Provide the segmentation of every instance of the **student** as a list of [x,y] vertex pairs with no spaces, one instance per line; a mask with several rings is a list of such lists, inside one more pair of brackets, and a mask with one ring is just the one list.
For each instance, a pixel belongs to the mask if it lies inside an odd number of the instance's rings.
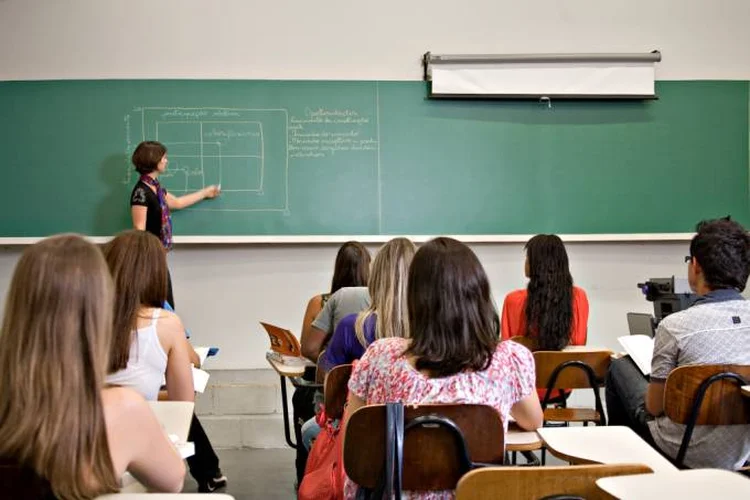
[[[371,343],[378,338],[408,337],[408,319],[406,313],[406,295],[409,265],[416,251],[414,244],[406,238],[395,238],[386,243],[378,252],[374,260],[368,286],[373,303],[366,309],[358,314],[351,314],[340,321],[323,355],[320,366],[326,372],[335,366],[349,363],[360,358]],[[301,431],[303,444],[309,451],[313,441],[320,431],[320,427],[312,417],[302,427]]]
[[[131,230],[120,233],[104,247],[104,255],[115,282],[115,303],[113,327],[113,338],[107,382],[114,385],[131,387],[150,400],[157,400],[162,381],[166,378],[167,398],[174,401],[194,401],[194,389],[190,359],[197,356],[185,337],[185,329],[177,315],[161,308],[166,298],[167,282],[166,256],[160,241],[148,232]],[[227,481],[219,467],[219,461],[198,419],[193,415],[188,440],[195,444],[195,455],[188,458],[191,475],[197,480],[200,492],[209,492],[226,485]]]
[[[350,415],[364,405],[401,401],[405,404],[454,403],[476,403],[489,405],[497,409],[506,426],[511,414],[522,429],[534,430],[542,425],[542,412],[536,393],[534,360],[529,350],[515,342],[500,342],[497,333],[496,313],[491,297],[488,279],[477,257],[466,245],[449,238],[437,238],[420,247],[413,259],[409,272],[407,297],[410,339],[398,338],[381,339],[370,345],[354,369],[348,386],[350,391],[346,416]],[[352,498],[357,486],[347,479],[345,497]]]
[[386,243],[378,252],[373,264],[368,289],[371,299],[371,305],[362,312],[344,317],[339,323],[325,351],[321,364],[324,370],[328,371],[335,366],[349,363],[361,357],[367,347],[374,341],[381,338],[399,337],[408,338],[409,327],[406,309],[408,270],[416,250],[414,244],[406,238],[395,238]]
[[16,266],[8,292],[0,338],[0,479],[3,498],[45,499],[56,498],[92,498],[119,490],[120,478],[127,471],[151,491],[180,492],[185,472],[184,465],[144,399],[128,388],[104,388],[111,337],[111,323],[113,304],[113,286],[105,263],[98,248],[77,235],[60,235],[43,240],[25,250]]
[[[727,364],[750,365],[750,303],[740,294],[745,288],[750,270],[750,236],[739,223],[725,219],[700,223],[691,242],[688,263],[688,280],[693,291],[700,296],[690,308],[669,315],[659,323],[655,336],[650,382],[628,356],[612,362],[606,385],[606,399],[610,425],[627,425],[669,457],[676,457],[686,426],[672,422],[664,413],[665,383],[671,371],[680,366],[710,364]],[[750,458],[750,425],[718,426],[699,426],[695,428],[685,459],[685,465],[691,468],[719,468],[737,470]]]
[[[220,191],[219,187],[214,185],[208,186],[198,191],[178,197],[173,196],[159,183],[158,178],[166,169],[168,164],[167,149],[163,144],[155,141],[144,141],[137,146],[132,155],[132,163],[140,176],[132,191],[130,200],[132,221],[134,229],[147,231],[159,238],[168,253],[172,248],[172,229],[171,210],[186,208],[207,198],[213,198],[219,195]],[[167,299],[173,308],[175,306],[172,289],[171,278],[168,273],[168,290]]]
[[[587,326],[589,311],[589,305],[585,291],[573,285],[573,279],[570,273],[568,256],[564,244],[557,235],[535,235],[526,244],[525,274],[529,281],[526,289],[515,290],[505,297],[502,313],[501,332],[503,341],[518,336],[528,337],[533,341],[535,349],[558,351],[569,345],[585,345],[587,340]],[[551,392],[551,400],[558,400],[570,391],[555,391]],[[540,399],[544,397],[546,389],[539,387],[538,392]]]
[[363,287],[367,285],[371,258],[370,253],[364,245],[355,241],[348,241],[339,248],[335,262],[333,276],[329,292],[312,297],[308,303],[305,313],[301,332],[301,348],[303,355],[316,362],[323,339],[318,338],[320,330],[313,328],[313,322],[320,313],[332,295],[342,288],[351,287]]

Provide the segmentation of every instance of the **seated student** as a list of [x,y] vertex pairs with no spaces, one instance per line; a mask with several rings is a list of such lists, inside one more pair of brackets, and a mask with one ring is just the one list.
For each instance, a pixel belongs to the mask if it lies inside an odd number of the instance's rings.
[[25,250],[16,266],[8,292],[0,338],[0,481],[3,498],[45,499],[58,498],[91,498],[118,491],[121,477],[127,471],[151,491],[180,492],[186,468],[144,399],[132,389],[104,387],[110,346],[113,303],[113,285],[99,248],[76,235],[61,235],[42,240]]
[[[113,339],[107,383],[134,388],[148,400],[156,400],[165,377],[168,399],[175,401],[194,401],[195,394],[191,366],[198,358],[185,336],[184,326],[177,315],[162,308],[167,294],[167,274],[166,255],[158,238],[147,232],[130,229],[119,234],[104,247],[104,254],[115,284],[115,306],[113,326]],[[195,444],[195,455],[187,459],[191,475],[197,480],[199,492],[209,492],[226,485],[227,480],[221,473],[218,459],[198,419],[193,415],[188,440]]]
[[[506,426],[511,414],[521,428],[531,430],[541,427],[543,414],[535,391],[535,370],[533,356],[529,350],[515,342],[500,342],[497,333],[496,312],[491,298],[489,282],[482,266],[474,253],[464,244],[449,238],[437,238],[420,247],[413,259],[409,273],[407,297],[410,339],[398,338],[381,339],[370,345],[354,369],[348,386],[350,393],[346,415],[350,415],[364,405],[401,401],[405,404],[453,403],[457,402],[487,404],[497,409]],[[345,497],[352,498],[357,486],[347,479]],[[443,492],[447,499],[453,492]]]
[[[573,279],[570,273],[568,256],[562,240],[557,235],[536,235],[526,243],[525,275],[529,280],[527,288],[510,292],[505,298],[502,311],[501,330],[503,340],[518,336],[528,337],[533,340],[536,349],[558,351],[569,345],[585,345],[587,338],[587,324],[589,312],[589,305],[585,291],[573,285]],[[558,400],[570,391],[552,391],[551,400]],[[546,390],[539,387],[538,392],[540,399],[544,397]]]
[[320,335],[320,330],[313,327],[313,323],[333,294],[342,288],[351,287],[365,287],[368,281],[371,257],[366,247],[357,241],[350,241],[343,244],[339,249],[336,257],[333,276],[329,292],[312,297],[308,303],[305,313],[301,333],[301,353],[312,361],[317,363],[317,358],[326,335]]
[[[710,364],[731,364],[750,365],[750,302],[741,297],[750,271],[750,236],[739,223],[725,219],[701,223],[690,245],[688,280],[693,291],[701,297],[690,308],[669,315],[659,323],[655,336],[650,382],[628,356],[612,362],[606,385],[606,399],[610,425],[627,425],[669,457],[676,457],[686,427],[671,421],[664,413],[665,395],[664,390],[665,382],[671,371],[680,366]],[[750,425],[696,426],[684,462],[689,468],[710,468],[739,469],[750,456]]]
[[407,238],[395,238],[386,243],[378,252],[373,264],[368,287],[372,304],[362,312],[344,317],[339,323],[324,353],[321,365],[326,372],[335,366],[349,363],[360,358],[368,347],[374,340],[382,338],[399,337],[408,338],[408,319],[406,313],[407,284],[409,267],[417,248]]
[[[414,244],[406,238],[395,238],[386,243],[378,252],[373,264],[368,287],[373,302],[365,311],[347,316],[340,321],[327,347],[320,364],[326,372],[338,365],[347,364],[361,357],[367,347],[377,338],[408,337],[408,320],[406,316],[406,289],[409,266],[416,250]],[[312,417],[302,427],[301,433],[304,446],[309,450],[313,441],[321,429]]]
[[[300,343],[302,355],[316,363],[325,343],[330,336],[327,332],[327,327],[320,329],[313,326],[315,318],[326,308],[330,309],[330,298],[336,296],[335,303],[339,306],[340,296],[339,292],[350,287],[365,287],[369,275],[370,255],[365,246],[355,241],[348,241],[339,248],[336,258],[331,286],[329,293],[317,295],[310,299],[303,320]],[[306,422],[315,416],[316,399],[321,399],[320,392],[315,387],[297,387],[292,397],[293,417],[295,422]],[[295,462],[297,473],[297,481],[301,482],[307,462],[307,449],[302,446],[297,446]],[[305,370],[304,380],[315,381],[315,367]],[[295,439],[298,444],[303,441],[299,425],[294,425]],[[344,304],[344,309],[348,310],[348,305]]]

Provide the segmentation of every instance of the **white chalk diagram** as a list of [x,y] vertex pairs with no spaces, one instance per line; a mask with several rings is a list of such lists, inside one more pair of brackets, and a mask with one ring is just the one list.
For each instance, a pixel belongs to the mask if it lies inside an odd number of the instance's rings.
[[[187,210],[235,212],[283,212],[289,215],[288,140],[287,121],[289,112],[285,109],[195,108],[145,107],[137,109],[125,118],[128,149],[131,153],[137,144],[132,136],[139,135],[141,140],[156,140],[167,146],[169,163],[166,171],[159,176],[160,181],[169,192],[177,196],[192,192],[213,184],[221,184],[222,195],[215,201],[197,204]],[[140,125],[141,134],[134,134],[133,129]],[[125,182],[131,183],[135,181],[129,173]]]

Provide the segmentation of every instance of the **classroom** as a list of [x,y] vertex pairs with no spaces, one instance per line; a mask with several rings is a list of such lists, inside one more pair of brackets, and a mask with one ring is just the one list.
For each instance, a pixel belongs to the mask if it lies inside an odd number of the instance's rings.
[[[30,244],[58,232],[79,232],[101,244],[131,226],[127,200],[135,180],[129,158],[139,141],[160,138],[170,145],[170,169],[189,164],[192,128],[201,119],[200,140],[201,173],[224,153],[223,178],[202,182],[222,185],[222,194],[174,216],[174,250],[167,255],[176,308],[193,345],[219,347],[206,365],[211,377],[206,392],[195,399],[195,411],[219,455],[248,450],[249,469],[267,453],[276,456],[289,487],[272,498],[294,498],[295,456],[285,440],[279,379],[266,358],[270,340],[259,322],[282,326],[299,336],[308,299],[328,289],[339,245],[352,239],[364,243],[372,256],[392,237],[407,236],[418,246],[437,236],[450,234],[470,246],[485,269],[497,309],[508,292],[526,287],[524,244],[536,233],[558,233],[566,244],[572,277],[589,296],[588,345],[620,352],[618,337],[628,335],[627,312],[655,312],[637,285],[653,278],[687,278],[685,258],[698,221],[728,216],[749,228],[750,201],[750,3],[746,0],[493,1],[470,0],[459,5],[445,1],[311,2],[96,0],[0,0],[0,147],[6,151],[0,166],[10,185],[0,222],[0,301],[5,304],[16,264]],[[533,101],[436,101],[427,99],[423,54],[548,54],[649,53],[655,49],[662,57],[654,66],[658,100],[629,102]],[[232,162],[256,156],[231,149],[257,139],[263,151],[251,182],[232,173]],[[605,142],[588,157],[576,158],[593,136]],[[575,391],[570,402],[591,405],[590,391]],[[233,476],[227,473],[233,498],[254,497],[232,488]],[[492,155],[506,156],[493,171]],[[622,155],[608,162],[608,147]],[[195,189],[186,179],[183,193]],[[706,134],[711,144],[696,143]]]

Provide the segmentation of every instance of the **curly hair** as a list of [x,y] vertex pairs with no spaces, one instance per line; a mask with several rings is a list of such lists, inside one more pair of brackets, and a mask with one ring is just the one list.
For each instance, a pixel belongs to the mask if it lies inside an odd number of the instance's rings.
[[569,270],[569,261],[564,244],[557,235],[536,235],[528,241],[525,247],[527,254],[529,279],[525,309],[527,336],[535,339],[540,350],[560,350],[569,344],[574,319],[573,312],[573,280]]
[[690,255],[695,259],[702,269],[706,284],[712,289],[725,289],[734,288],[741,292],[745,289],[750,269],[750,236],[743,226],[727,218],[700,222],[696,229],[697,233],[692,240],[690,246]]

